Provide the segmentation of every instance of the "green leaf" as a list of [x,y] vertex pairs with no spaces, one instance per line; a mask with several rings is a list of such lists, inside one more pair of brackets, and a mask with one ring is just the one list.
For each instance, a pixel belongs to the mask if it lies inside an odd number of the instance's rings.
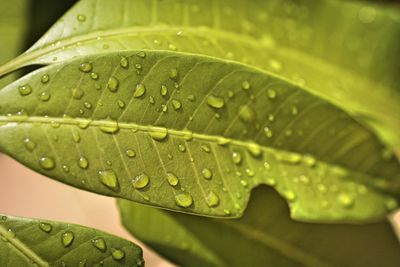
[[43,220],[20,218],[9,216],[0,216],[0,265],[3,266],[111,266],[144,266],[141,248],[134,244],[128,241],[97,230],[77,225]]
[[[0,65],[11,59],[19,54],[22,47],[23,39],[27,24],[28,20],[28,0],[6,1],[4,0],[0,2],[0,10],[2,10],[0,18],[0,34],[1,38],[0,47]],[[11,82],[16,79],[16,75],[11,75],[7,77],[0,79],[0,89]]]
[[0,91],[0,149],[36,171],[70,185],[99,193],[133,200],[183,212],[223,217],[236,217],[241,215],[247,204],[251,189],[260,184],[271,185],[290,202],[292,216],[297,219],[311,221],[351,221],[380,219],[397,206],[400,190],[399,163],[371,132],[334,106],[294,85],[262,71],[243,65],[211,58],[171,52],[131,51],[90,56],[43,68],[24,77]]
[[349,3],[338,1],[316,1],[307,0],[297,1],[281,0],[265,1],[261,0],[232,2],[227,0],[215,1],[177,1],[119,0],[110,2],[106,0],[86,0],[80,2],[73,8],[44,36],[30,49],[20,57],[0,68],[0,74],[28,64],[48,64],[65,60],[78,55],[86,55],[105,51],[117,51],[131,49],[176,50],[238,61],[258,67],[300,84],[306,89],[332,102],[351,114],[357,119],[373,127],[390,146],[400,146],[400,105],[400,85],[398,71],[400,64],[395,55],[400,54],[400,10],[395,8],[362,3]]
[[282,267],[297,266],[312,266],[321,267],[325,266],[356,267],[373,267],[378,266],[395,267],[400,265],[399,243],[388,222],[363,225],[333,225],[307,224],[293,221],[289,219],[287,205],[271,190],[265,187],[256,189],[253,193],[250,205],[241,219],[230,220],[203,218],[146,207],[127,201],[118,201],[123,223],[128,231],[164,256],[181,266],[267,266],[278,266]]

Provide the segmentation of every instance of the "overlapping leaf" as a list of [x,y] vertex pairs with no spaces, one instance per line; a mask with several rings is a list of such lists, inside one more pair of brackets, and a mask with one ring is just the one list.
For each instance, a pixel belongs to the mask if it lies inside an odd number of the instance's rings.
[[[15,57],[20,53],[21,45],[23,38],[23,34],[26,29],[27,21],[27,14],[28,0],[18,0],[13,2],[7,1],[1,1],[0,8],[2,11],[0,18],[0,36],[2,36],[0,44],[0,64],[4,64],[5,62],[10,60]],[[1,88],[16,79],[16,75],[12,75],[5,78],[0,79],[0,88]]]
[[292,215],[295,219],[326,221],[372,220],[380,218],[396,207],[400,189],[399,164],[372,133],[331,104],[283,80],[249,67],[216,59],[171,52],[136,51],[132,52],[111,53],[79,58],[61,65],[52,65],[30,74],[0,91],[0,149],[30,167],[48,176],[77,187],[108,195],[120,197],[184,212],[215,216],[237,217],[245,208],[252,188],[262,183],[274,186],[290,203]]
[[265,266],[266,262],[270,266],[308,266],[373,267],[378,266],[395,267],[400,265],[399,243],[396,239],[390,226],[387,222],[360,226],[348,225],[334,225],[306,224],[289,220],[286,204],[272,190],[265,188],[258,188],[253,192],[250,204],[242,218],[234,220],[203,218],[196,217],[159,210],[143,206],[127,201],[118,201],[124,226],[134,235],[138,237],[151,247],[180,266]]
[[0,216],[0,265],[3,266],[111,266],[144,266],[141,249],[133,243],[100,231],[81,226],[43,220],[27,219],[8,216]]
[[168,1],[120,0],[111,2],[106,0],[86,0],[79,3],[69,12],[40,40],[27,52],[1,69],[1,73],[29,64],[57,62],[80,55],[86,55],[106,51],[116,51],[130,49],[176,50],[213,56],[247,63],[282,76],[297,83],[332,102],[375,129],[388,144],[395,146],[400,145],[399,135],[400,113],[398,102],[400,102],[398,73],[399,63],[393,55],[399,54],[400,16],[395,8],[390,7],[386,8],[363,3],[346,3],[339,1],[316,1],[304,0],[295,2],[291,1],[227,1]]

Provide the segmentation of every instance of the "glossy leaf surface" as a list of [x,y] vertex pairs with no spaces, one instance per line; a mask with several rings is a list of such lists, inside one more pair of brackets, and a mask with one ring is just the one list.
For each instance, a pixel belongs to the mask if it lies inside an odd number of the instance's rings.
[[9,216],[0,216],[0,266],[95,266],[144,266],[141,248],[130,242],[100,231],[81,226],[64,223],[41,220],[20,218]]
[[201,218],[183,214],[179,214],[147,207],[127,201],[118,201],[124,226],[134,235],[164,256],[181,266],[265,266],[296,267],[300,266],[331,267],[373,267],[378,266],[395,267],[400,265],[400,246],[388,222],[365,225],[333,225],[307,224],[293,221],[289,219],[287,206],[274,191],[266,188],[257,188],[253,193],[249,206],[242,218],[232,220]]
[[77,187],[103,194],[129,199],[179,211],[214,216],[239,217],[245,208],[252,188],[260,184],[271,185],[290,202],[292,216],[297,219],[311,221],[333,221],[374,220],[383,218],[385,214],[396,207],[400,191],[399,164],[371,132],[331,104],[283,80],[247,66],[205,57],[169,52],[136,51],[113,54],[105,54],[79,58],[61,65],[52,65],[30,74],[0,91],[0,149],[30,167],[48,176]]
[[48,64],[61,61],[80,55],[131,49],[175,50],[218,57],[250,64],[279,75],[294,82],[334,103],[377,131],[390,146],[400,146],[400,116],[400,90],[398,77],[399,61],[393,55],[399,54],[400,18],[400,10],[395,8],[362,3],[346,3],[342,1],[318,1],[304,0],[295,2],[278,0],[274,1],[253,0],[249,1],[175,1],[120,0],[111,2],[106,0],[86,0],[79,3],[27,52],[1,69],[1,73],[29,64]]

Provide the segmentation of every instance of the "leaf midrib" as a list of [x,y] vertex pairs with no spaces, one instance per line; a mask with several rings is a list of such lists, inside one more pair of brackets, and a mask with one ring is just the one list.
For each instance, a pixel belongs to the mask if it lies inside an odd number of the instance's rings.
[[50,265],[41,258],[32,250],[17,238],[9,238],[8,235],[9,235],[7,229],[5,229],[1,224],[0,226],[0,236],[1,236],[7,240],[12,246],[27,258],[35,263],[39,266],[43,266],[45,267]]
[[[278,153],[298,153],[296,152],[267,147],[251,141],[246,141],[223,137],[224,136],[202,134],[194,132],[188,129],[180,130],[159,126],[147,125],[142,125],[131,122],[120,122],[108,120],[95,120],[84,118],[64,118],[44,116],[45,117],[33,116],[0,116],[0,130],[3,124],[14,123],[20,124],[22,123],[33,124],[64,125],[75,126],[84,129],[90,127],[94,127],[100,129],[104,127],[113,127],[118,126],[118,129],[138,131],[144,132],[149,134],[154,133],[165,133],[166,130],[169,135],[179,137],[186,140],[196,139],[207,142],[219,144],[223,146],[229,144],[231,144],[242,147],[245,149],[253,148],[256,146],[265,152]],[[329,162],[319,161],[329,165],[339,166]],[[366,176],[370,177],[368,174],[362,173]],[[346,167],[340,166],[340,167],[348,169]]]
[[257,241],[265,245],[294,260],[299,263],[301,263],[305,266],[335,267],[334,266],[325,262],[304,250],[302,250],[288,243],[286,243],[275,237],[271,235],[257,229],[258,228],[251,227],[247,225],[239,224],[226,220],[220,220],[219,222],[227,227],[231,228],[240,233],[249,239]]

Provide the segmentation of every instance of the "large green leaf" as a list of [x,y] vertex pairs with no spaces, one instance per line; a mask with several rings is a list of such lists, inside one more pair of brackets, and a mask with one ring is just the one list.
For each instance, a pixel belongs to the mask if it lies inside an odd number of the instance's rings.
[[81,226],[64,223],[41,220],[20,218],[9,216],[0,216],[0,265],[3,266],[110,266],[144,266],[141,248],[130,242],[103,232],[93,229]]
[[396,207],[400,192],[399,164],[372,133],[331,104],[286,81],[247,66],[215,59],[171,52],[133,51],[129,52],[103,54],[80,58],[58,65],[50,65],[24,77],[0,91],[0,149],[26,165],[48,176],[77,187],[103,194],[120,197],[184,212],[216,216],[236,217],[241,215],[247,203],[251,189],[259,184],[267,184],[275,187],[290,203],[292,216],[297,219],[312,221],[343,221],[379,219]]
[[387,222],[359,226],[351,225],[334,225],[306,224],[289,220],[287,206],[272,190],[265,188],[257,188],[253,193],[251,203],[241,219],[230,220],[201,218],[183,214],[179,214],[147,207],[127,201],[118,201],[124,226],[134,235],[139,238],[152,248],[181,266],[274,266],[287,267],[291,266],[342,267],[374,267],[378,266],[393,267],[400,266],[400,245],[390,226]]
[[388,144],[400,147],[400,105],[399,61],[394,55],[400,54],[400,13],[398,9],[362,3],[345,3],[341,1],[316,1],[306,0],[296,1],[282,0],[266,1],[262,0],[240,1],[221,0],[217,1],[184,1],[168,0],[162,1],[132,0],[86,0],[80,2],[57,23],[51,30],[23,55],[1,68],[0,74],[27,64],[48,64],[61,61],[80,55],[86,55],[106,51],[117,51],[131,49],[177,50],[235,60],[256,66],[284,77],[300,84],[305,88],[331,101],[375,129]]

